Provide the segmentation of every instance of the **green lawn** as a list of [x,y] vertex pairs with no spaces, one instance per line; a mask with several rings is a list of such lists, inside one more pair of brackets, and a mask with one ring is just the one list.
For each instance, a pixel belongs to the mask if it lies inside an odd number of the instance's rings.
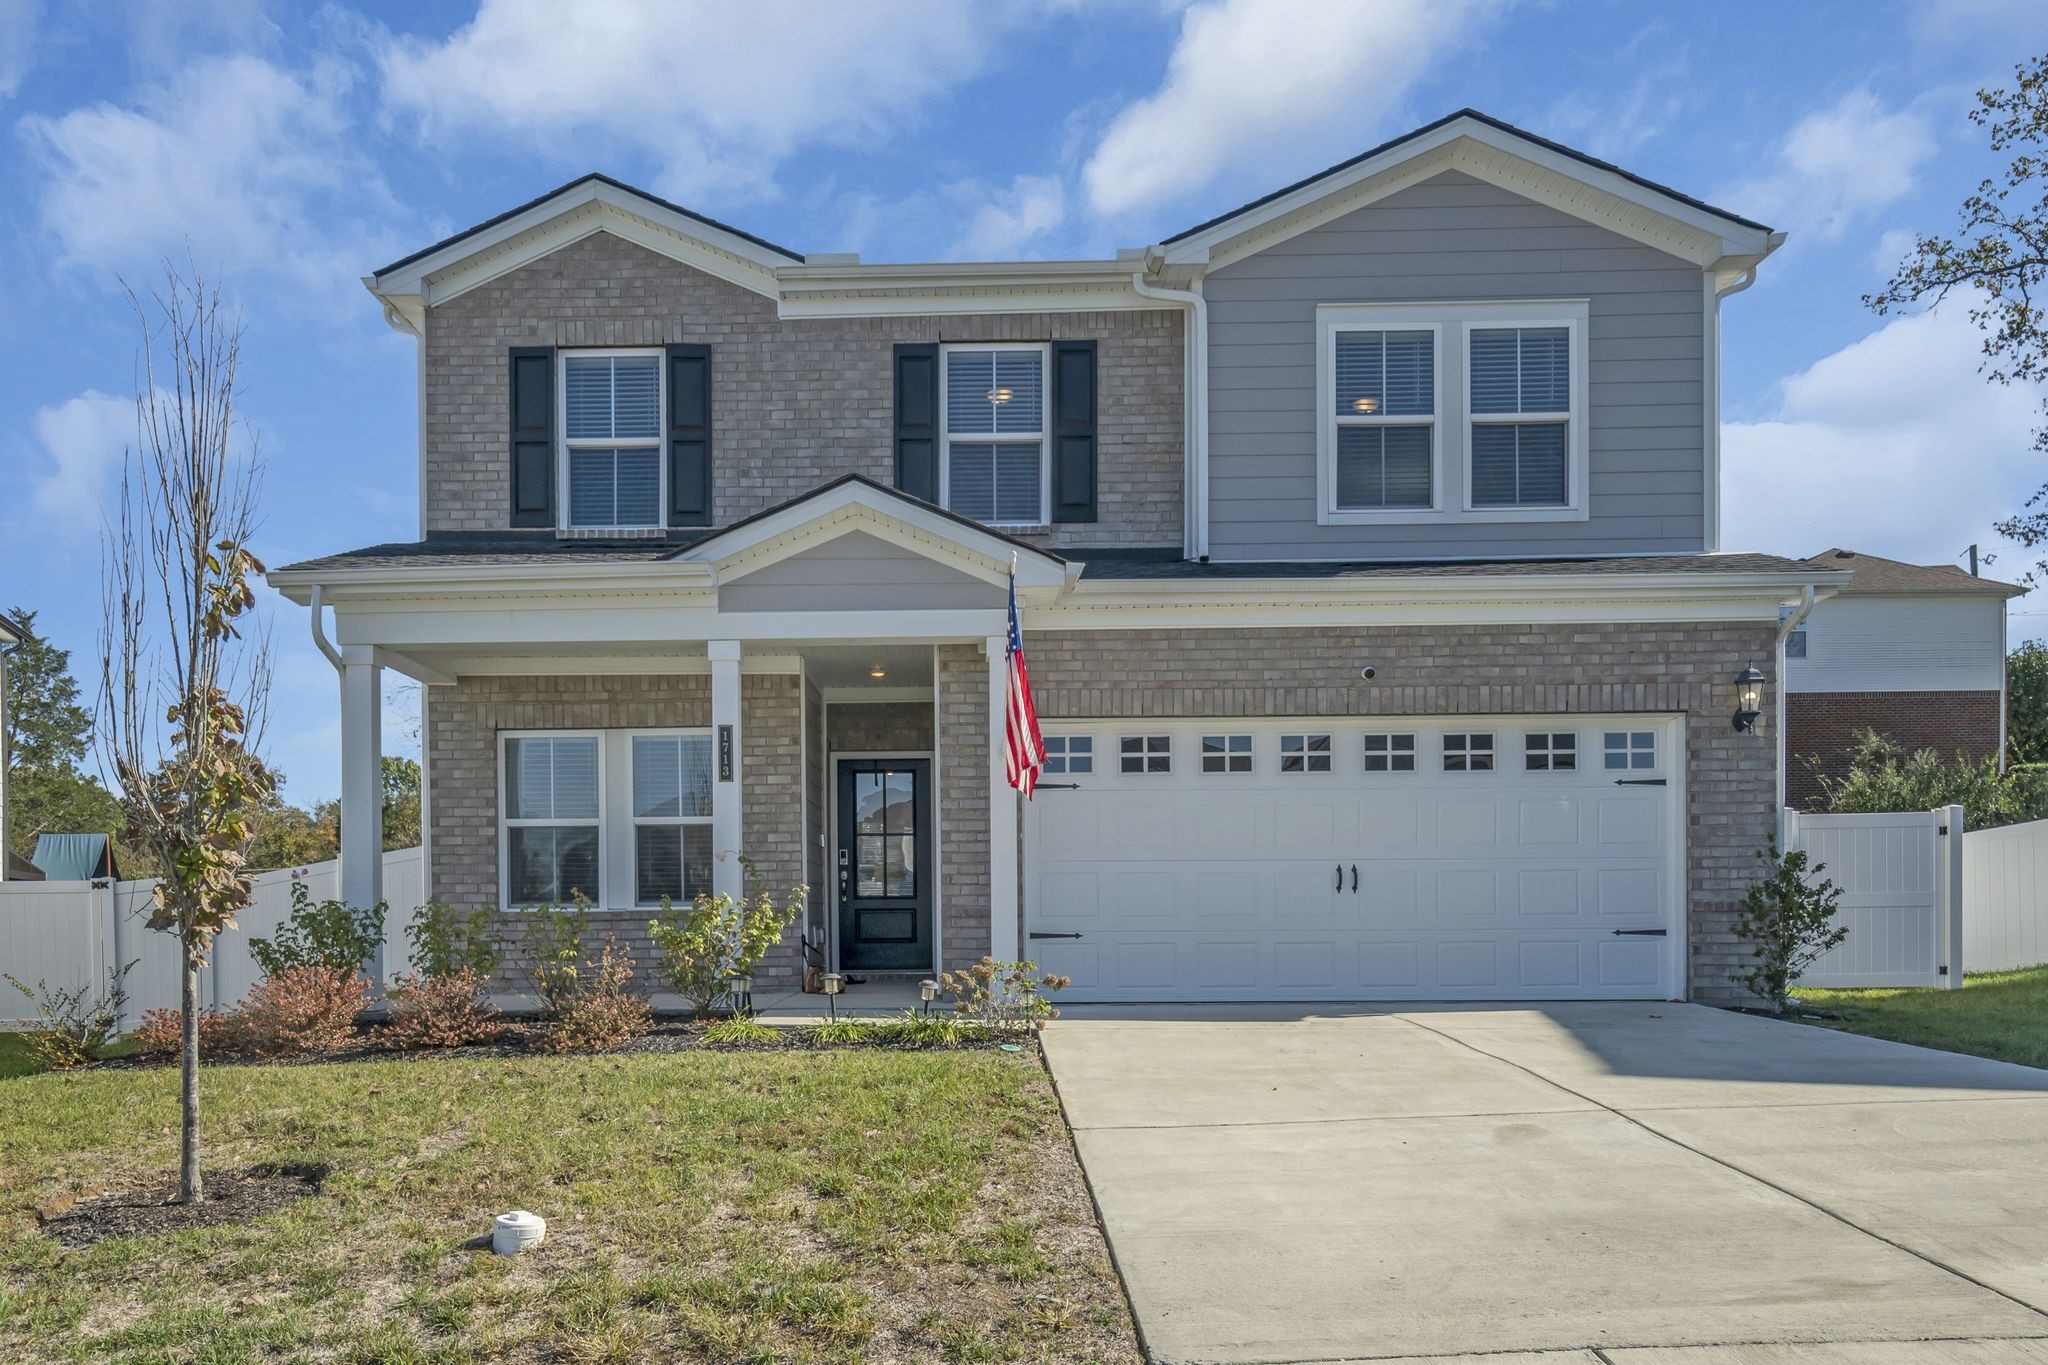
[[1814,1020],[1827,1026],[1897,1041],[2048,1068],[2048,965],[2016,971],[1968,975],[1960,991],[1906,988],[1846,990],[1795,989],[1797,997],[1813,1009],[1844,1015],[1840,1021]]
[[[645,1054],[589,1058],[441,1059],[291,1067],[221,1066],[205,1075],[211,1164],[328,1163],[325,1193],[245,1226],[111,1240],[68,1251],[36,1229],[35,1205],[169,1175],[175,1158],[176,1074],[166,1069],[47,1074],[0,1081],[0,1359],[250,1362],[310,1355],[353,1361],[633,1360],[796,1361],[1136,1361],[1130,1322],[1046,1075],[1030,1054],[865,1051]],[[518,1206],[550,1220],[546,1246],[515,1261],[467,1247],[495,1214]]]
[[33,1058],[28,1048],[26,1035],[9,1032],[0,1032],[0,1081],[29,1074],[41,1069]]

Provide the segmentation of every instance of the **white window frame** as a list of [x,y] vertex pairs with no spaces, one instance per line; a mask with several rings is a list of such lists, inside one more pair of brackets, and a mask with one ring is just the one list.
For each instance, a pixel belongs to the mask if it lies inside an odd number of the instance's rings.
[[[1438,746],[1440,770],[1446,773],[1494,773],[1500,771],[1499,746],[1501,732],[1497,727],[1484,731],[1470,729],[1440,732]],[[1453,754],[1449,741],[1454,735],[1465,742],[1456,752],[1463,760],[1462,766],[1452,767],[1449,761]],[[1484,768],[1472,766],[1472,759],[1483,756],[1486,761]],[[1487,743],[1483,746],[1474,745],[1473,740],[1483,736]]]
[[959,439],[962,444],[1025,444],[1036,441],[1041,450],[1038,518],[1030,521],[990,521],[982,524],[998,528],[1032,529],[1050,526],[1050,508],[1052,455],[1050,433],[1052,397],[1050,363],[1050,343],[1014,342],[961,342],[940,344],[939,403],[939,506],[951,511],[950,471],[953,436],[950,431],[949,396],[949,369],[953,353],[995,351],[1036,352],[1041,360],[1041,425],[1036,436],[1024,433],[963,434]]
[[[1419,772],[1420,749],[1418,735],[1413,731],[1365,731],[1361,736],[1361,772],[1368,777],[1388,777]],[[1364,746],[1372,739],[1383,739],[1387,742],[1384,750],[1371,750]],[[1375,758],[1385,759],[1385,768],[1373,768],[1370,762]],[[1396,748],[1394,742],[1398,739],[1406,739],[1409,745],[1404,749]],[[1396,758],[1407,758],[1407,767],[1395,767]]]
[[[1582,771],[1579,762],[1582,752],[1577,731],[1540,728],[1523,732],[1522,772],[1560,772],[1575,773]],[[1556,761],[1561,757],[1569,757],[1570,763],[1560,766]],[[1533,749],[1528,742],[1533,739],[1543,742]],[[1569,741],[1566,746],[1560,747],[1557,742],[1560,738]],[[1535,765],[1530,762],[1531,758],[1541,758],[1543,762]]]
[[531,739],[588,739],[596,741],[598,807],[594,820],[598,835],[597,875],[598,885],[593,905],[605,905],[610,856],[607,823],[607,744],[605,730],[573,729],[567,730],[510,730],[497,733],[498,797],[497,810],[499,902],[502,911],[525,911],[540,908],[540,903],[515,901],[510,896],[510,829],[534,827],[582,827],[593,822],[585,819],[514,819],[509,816],[509,747],[511,741]]
[[[1117,776],[1160,777],[1173,775],[1174,736],[1170,733],[1140,732],[1131,734],[1117,734]],[[1141,748],[1134,752],[1126,752],[1123,745],[1130,740],[1139,740]],[[1155,769],[1150,766],[1151,759],[1162,756],[1166,761],[1166,767]],[[1125,767],[1124,759],[1137,758],[1141,766],[1134,771]],[[1163,747],[1155,749],[1151,745],[1154,740],[1163,741]]]
[[586,825],[584,820],[512,820],[507,817],[508,741],[523,739],[596,739],[598,756],[598,893],[593,899],[593,909],[636,911],[656,906],[659,902],[639,902],[635,860],[635,830],[642,825],[668,826],[711,825],[711,816],[636,817],[632,797],[632,744],[637,737],[671,737],[713,739],[712,727],[656,727],[504,730],[497,733],[498,798],[497,811],[499,909],[512,913],[538,907],[510,899],[510,840],[507,831],[513,827]]
[[[637,832],[642,826],[687,828],[693,826],[711,827],[714,820],[710,811],[700,816],[642,817],[635,813],[632,801],[632,771],[633,741],[644,738],[702,738],[711,746],[713,738],[711,727],[668,727],[664,728],[640,728],[610,732],[621,735],[625,764],[626,869],[632,909],[657,909],[660,900],[644,901],[639,898],[637,855]],[[716,783],[716,753],[709,750],[712,779]]]
[[[1238,776],[1255,775],[1257,770],[1257,740],[1251,732],[1231,732],[1203,733],[1198,740],[1198,774],[1205,776]],[[1208,747],[1210,740],[1221,740],[1223,749],[1212,753]],[[1215,768],[1208,766],[1211,758],[1222,759],[1222,766]],[[1234,747],[1233,741],[1244,741],[1244,748]],[[1243,766],[1236,766],[1241,758]]]
[[[1608,773],[1660,775],[1663,770],[1667,736],[1663,727],[1648,723],[1623,727],[1601,726],[1601,761],[1599,771]],[[1650,740],[1648,749],[1635,746],[1631,737],[1647,735]],[[1634,762],[1634,756],[1645,753],[1650,756],[1650,764],[1640,766]],[[1624,742],[1624,747],[1611,747],[1608,741],[1610,736],[1620,736]],[[1608,762],[1609,757],[1617,754],[1625,758],[1624,764],[1616,767]]]
[[[1279,735],[1278,773],[1283,776],[1309,776],[1333,774],[1336,769],[1337,735],[1331,731],[1286,731]],[[1302,762],[1298,768],[1291,769],[1286,765],[1289,757],[1298,757]],[[1291,751],[1287,747],[1288,740],[1300,740],[1301,748]],[[1309,743],[1313,740],[1324,740],[1323,749],[1312,749]],[[1324,764],[1320,768],[1313,766],[1312,760],[1320,758]]]
[[[1083,775],[1092,776],[1095,772],[1093,762],[1097,754],[1093,746],[1094,734],[1078,732],[1059,732],[1041,735],[1046,748],[1047,763],[1043,772],[1057,776]],[[1073,750],[1073,743],[1076,739],[1089,745],[1085,752],[1077,753]],[[1088,765],[1086,769],[1076,770],[1072,765],[1076,759],[1084,760]],[[1057,753],[1052,747],[1056,744],[1060,746]],[[1053,765],[1054,761],[1060,764],[1056,769]]]
[[[645,532],[666,530],[670,503],[668,447],[669,419],[669,376],[663,347],[566,347],[557,349],[555,408],[559,430],[557,437],[558,529],[579,532]],[[641,446],[639,440],[569,438],[566,381],[569,360],[653,356],[657,363],[658,414],[656,435],[652,443],[656,453],[658,493],[655,521],[645,526],[578,526],[573,522],[570,502],[572,452],[581,449],[614,449]]]
[[[1532,523],[1582,521],[1589,519],[1589,299],[1564,299],[1320,304],[1316,313],[1316,381],[1317,523],[1321,525]],[[1473,329],[1563,327],[1568,331],[1571,409],[1566,416],[1566,503],[1553,507],[1477,507],[1471,501],[1470,431],[1474,423],[1552,421],[1556,418],[1529,414],[1473,414],[1470,410],[1470,334]],[[1432,418],[1432,504],[1427,508],[1339,509],[1336,504],[1337,433],[1341,425],[1419,425],[1419,418],[1339,417],[1335,410],[1335,340],[1338,332],[1428,330],[1435,332],[1435,406]]]

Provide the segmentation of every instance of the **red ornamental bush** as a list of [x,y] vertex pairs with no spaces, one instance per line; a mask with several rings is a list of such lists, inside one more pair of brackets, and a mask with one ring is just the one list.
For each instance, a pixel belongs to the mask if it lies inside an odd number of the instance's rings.
[[[175,1009],[157,1009],[145,1012],[132,1036],[138,1058],[150,1061],[173,1061],[179,1056],[182,1042],[182,1012]],[[199,1035],[201,1054],[233,1049],[233,1018],[229,1015],[209,1010],[201,1014],[199,1021]]]
[[491,1042],[502,1036],[507,1028],[487,999],[483,975],[470,967],[437,974],[397,975],[388,993],[388,1023],[383,1035],[388,1046],[403,1049],[453,1048]]
[[634,964],[630,953],[609,936],[594,971],[580,974],[578,988],[560,1005],[554,1021],[537,1038],[539,1048],[554,1053],[596,1051],[618,1047],[646,1034],[652,1023],[652,1006],[629,988]]
[[369,1002],[369,983],[352,969],[313,965],[290,968],[257,984],[239,1008],[233,1027],[233,1042],[236,1047],[261,1056],[288,1057],[336,1050],[356,1041],[355,1020]]

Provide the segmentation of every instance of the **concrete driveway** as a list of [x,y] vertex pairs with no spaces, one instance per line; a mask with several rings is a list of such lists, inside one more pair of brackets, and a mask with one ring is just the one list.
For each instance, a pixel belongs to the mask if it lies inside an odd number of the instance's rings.
[[1483,1354],[1487,1365],[1904,1365],[2048,1362],[2048,1072],[1680,1004],[1565,1004],[1553,1006],[1229,1007],[1075,1007],[1044,1034],[1047,1055],[1149,1350],[1163,1362],[1458,1361]]

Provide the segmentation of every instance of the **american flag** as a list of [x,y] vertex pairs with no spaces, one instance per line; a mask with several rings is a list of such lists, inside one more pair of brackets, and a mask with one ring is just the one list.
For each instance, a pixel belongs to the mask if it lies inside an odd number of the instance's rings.
[[1013,559],[1009,590],[1005,717],[1006,768],[1008,783],[1030,800],[1045,760],[1044,746],[1031,693],[1023,650],[1015,593],[1015,567]]

